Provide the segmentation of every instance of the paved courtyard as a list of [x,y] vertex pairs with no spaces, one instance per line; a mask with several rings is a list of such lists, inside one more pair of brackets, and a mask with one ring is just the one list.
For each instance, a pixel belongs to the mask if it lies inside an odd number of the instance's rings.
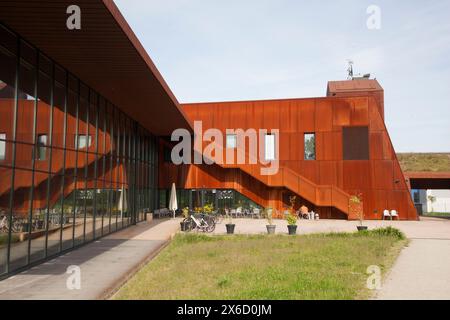
[[[388,220],[380,221],[364,221],[364,224],[371,228],[391,226],[400,229],[406,234],[408,238],[419,239],[445,239],[450,240],[450,220],[431,218],[423,218],[423,221],[392,221]],[[356,231],[356,226],[359,225],[359,221],[333,220],[320,220],[316,221],[304,220],[299,220],[298,225],[298,234],[318,233],[327,232],[352,232]],[[236,223],[235,233],[242,234],[252,234],[267,233],[266,229],[267,221],[263,219],[233,219],[233,223]],[[287,223],[283,220],[272,220],[277,225],[275,233],[287,233]],[[214,233],[217,234],[222,234],[226,233],[225,224],[229,221],[225,220],[218,224]]]

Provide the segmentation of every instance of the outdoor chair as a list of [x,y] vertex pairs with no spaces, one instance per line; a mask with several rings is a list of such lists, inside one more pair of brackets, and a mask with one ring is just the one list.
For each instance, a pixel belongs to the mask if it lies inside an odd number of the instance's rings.
[[231,209],[230,211],[230,215],[231,217],[235,217],[236,218],[237,217],[236,210],[237,209]]
[[391,218],[391,220],[395,218],[397,218],[398,221],[399,217],[399,216],[396,210],[391,210],[390,214]]
[[392,218],[389,212],[389,210],[384,210],[383,213],[383,219],[384,221],[387,217],[388,218],[392,220]]
[[242,217],[244,216],[243,213],[242,207],[238,207],[236,210],[236,217]]
[[259,219],[261,218],[260,213],[260,209],[256,208],[253,208],[253,209],[251,214],[252,218],[256,218],[255,217]]

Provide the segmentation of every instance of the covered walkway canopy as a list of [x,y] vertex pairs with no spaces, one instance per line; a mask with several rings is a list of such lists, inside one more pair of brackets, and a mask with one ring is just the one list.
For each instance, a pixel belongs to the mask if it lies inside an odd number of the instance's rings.
[[412,190],[413,189],[450,189],[450,172],[406,172],[405,176]]
[[[148,55],[112,0],[50,0],[44,1],[22,0],[1,0],[0,5],[0,21],[23,37],[94,89],[151,132],[160,136],[170,135],[175,128],[191,128],[176,99]],[[67,19],[70,15],[65,12],[70,5],[78,5],[81,10],[81,30],[69,30],[66,25]]]
[[450,153],[401,153],[397,155],[406,179],[411,189],[450,189]]

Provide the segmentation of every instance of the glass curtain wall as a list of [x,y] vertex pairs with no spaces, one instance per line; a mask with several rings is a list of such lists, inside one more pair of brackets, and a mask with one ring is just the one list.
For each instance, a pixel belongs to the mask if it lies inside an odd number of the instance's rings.
[[[192,210],[208,205],[212,205],[215,210],[222,210],[226,208],[231,209],[235,209],[239,207],[246,209],[261,208],[260,206],[240,193],[235,190],[229,189],[177,189],[177,200],[178,208],[182,209],[183,208],[188,207]],[[159,196],[159,204],[160,208],[168,207],[171,189],[161,189]]]
[[0,277],[27,266],[145,219],[144,213],[156,206],[157,186],[157,139],[107,100],[34,47],[0,24]]

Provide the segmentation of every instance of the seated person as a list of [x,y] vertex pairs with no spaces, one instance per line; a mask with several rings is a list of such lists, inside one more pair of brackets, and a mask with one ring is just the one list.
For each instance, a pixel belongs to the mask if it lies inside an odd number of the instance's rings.
[[300,209],[300,214],[302,218],[304,218],[308,219],[309,217],[309,211],[308,207],[307,207],[304,205],[302,205]]

